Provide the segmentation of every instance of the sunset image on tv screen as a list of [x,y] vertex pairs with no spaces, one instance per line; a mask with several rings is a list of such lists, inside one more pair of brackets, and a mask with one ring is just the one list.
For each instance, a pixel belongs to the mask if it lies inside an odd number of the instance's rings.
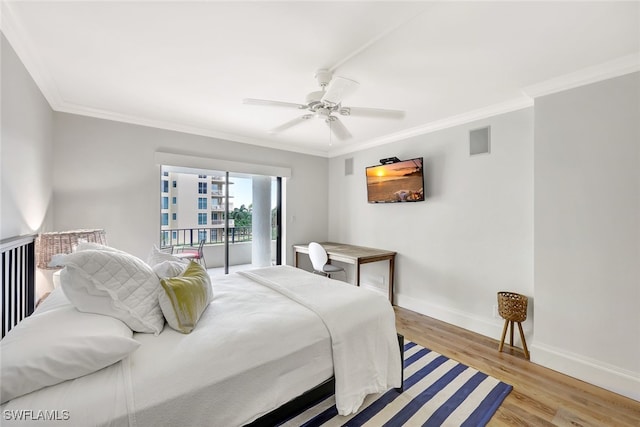
[[408,160],[384,165],[367,167],[366,172],[367,179],[368,201],[371,203],[383,203],[424,201],[423,178],[423,171],[422,158],[416,159]]

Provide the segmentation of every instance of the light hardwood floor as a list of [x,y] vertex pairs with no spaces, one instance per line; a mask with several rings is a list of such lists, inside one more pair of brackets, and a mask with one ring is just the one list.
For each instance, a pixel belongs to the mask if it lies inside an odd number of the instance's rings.
[[640,402],[622,396],[546,368],[526,360],[521,349],[510,348],[506,343],[502,353],[498,352],[499,339],[492,339],[472,332],[395,306],[397,330],[408,339],[441,354],[493,376],[513,386],[513,389],[491,420],[488,426],[629,426],[640,427]]

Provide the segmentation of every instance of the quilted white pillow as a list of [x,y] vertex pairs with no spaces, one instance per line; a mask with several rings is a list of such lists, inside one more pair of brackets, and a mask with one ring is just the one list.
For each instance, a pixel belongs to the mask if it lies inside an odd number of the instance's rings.
[[87,250],[96,250],[112,252],[127,253],[118,249],[108,246],[93,242],[79,242],[74,252],[77,252]]
[[65,269],[61,273],[61,285],[67,297],[79,311],[102,314],[120,319],[134,331],[159,334],[164,326],[164,318],[158,302],[158,295],[161,289],[158,277],[146,263],[132,255],[121,252],[94,250],[85,250],[64,256]]
[[[69,304],[27,317],[8,333],[0,342],[0,375],[2,379],[0,386],[0,403],[48,386],[89,374],[119,361],[139,347],[140,343],[132,338],[132,331],[121,321],[110,317],[88,313],[82,313]],[[52,293],[63,297],[59,288]]]

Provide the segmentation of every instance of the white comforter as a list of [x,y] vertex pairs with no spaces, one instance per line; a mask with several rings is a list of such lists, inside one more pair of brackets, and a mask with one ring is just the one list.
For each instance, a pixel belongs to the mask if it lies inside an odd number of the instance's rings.
[[[335,371],[337,400],[340,413],[346,414],[357,410],[365,395],[400,385],[400,357],[396,341],[393,311],[385,296],[284,266],[257,270],[213,280],[214,298],[192,334],[184,335],[166,327],[160,335],[134,334],[142,345],[126,359],[95,373],[28,394],[2,405],[2,410],[67,410],[70,418],[52,423],[67,426],[75,425],[146,426],[199,425],[232,426],[245,424],[293,398],[330,377]],[[3,418],[2,425],[13,425],[12,421]],[[292,305],[290,298],[300,303]]]
[[315,312],[323,321],[331,336],[334,369],[336,382],[336,407],[340,415],[347,415],[356,412],[368,394],[382,392],[401,385],[401,365],[395,326],[395,315],[388,301],[380,294],[316,275],[311,275],[302,270],[287,266],[261,269],[239,273],[285,295]]

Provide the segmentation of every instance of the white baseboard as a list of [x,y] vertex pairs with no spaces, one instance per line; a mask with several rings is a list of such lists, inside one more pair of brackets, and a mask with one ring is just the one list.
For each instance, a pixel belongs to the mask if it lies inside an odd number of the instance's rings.
[[[396,294],[396,304],[401,307],[463,328],[500,341],[501,334],[504,323],[502,319],[496,319],[489,317],[483,317],[446,307],[428,303],[424,301],[402,294]],[[531,321],[522,323],[526,341],[530,342],[532,335]],[[514,339],[514,345],[521,346],[519,335],[516,333]]]
[[635,400],[640,401],[640,373],[625,370],[609,364],[545,344],[534,342],[531,348],[531,361],[537,364],[581,380]]
[[[533,338],[531,322],[527,321],[523,323],[523,327],[530,352],[532,362],[567,375],[635,400],[640,401],[640,373],[624,370],[608,364],[541,343],[537,343]],[[484,318],[457,310],[433,304],[406,295],[396,294],[396,302],[398,306],[463,328],[497,340],[500,339],[503,323],[502,319]],[[519,337],[515,333],[517,341],[513,344],[520,346]]]

